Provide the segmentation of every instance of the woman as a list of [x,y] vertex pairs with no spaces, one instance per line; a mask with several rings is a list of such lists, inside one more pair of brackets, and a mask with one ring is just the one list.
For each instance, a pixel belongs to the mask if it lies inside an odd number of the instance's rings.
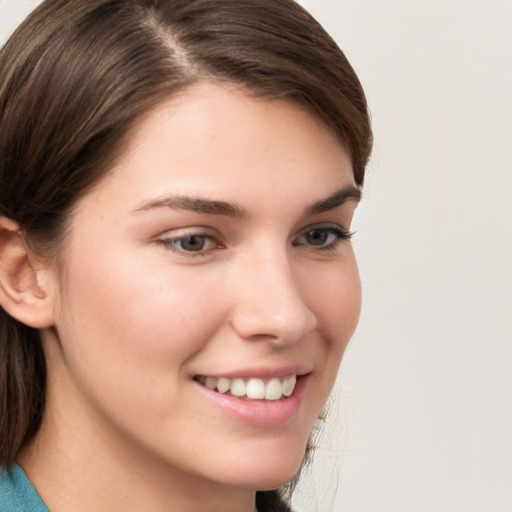
[[371,134],[365,98],[358,80],[341,51],[310,15],[290,0],[47,0],[40,5],[11,37],[0,54],[0,298],[0,383],[0,510],[61,511],[139,510],[288,511],[282,486],[293,478],[302,463],[310,432],[329,394],[344,350],[358,322],[361,288],[350,242],[350,222],[358,201],[371,145]]

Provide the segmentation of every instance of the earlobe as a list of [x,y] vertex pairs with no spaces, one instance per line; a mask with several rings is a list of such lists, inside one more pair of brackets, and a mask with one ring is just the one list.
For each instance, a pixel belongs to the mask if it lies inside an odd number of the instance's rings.
[[7,313],[21,322],[31,327],[41,329],[53,326],[53,310],[51,302],[51,295],[47,287],[47,283],[40,275],[47,270],[34,268],[35,257],[27,247],[22,233],[17,223],[5,217],[0,217],[0,304]]

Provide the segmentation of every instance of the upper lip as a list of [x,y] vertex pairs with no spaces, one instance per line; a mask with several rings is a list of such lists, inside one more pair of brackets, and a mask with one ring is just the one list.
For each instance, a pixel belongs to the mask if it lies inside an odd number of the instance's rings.
[[251,378],[251,377],[263,379],[280,378],[284,378],[293,375],[305,375],[312,372],[312,365],[300,364],[277,367],[250,367],[238,369],[230,371],[212,372],[197,374],[204,377],[225,378],[229,379],[240,378]]

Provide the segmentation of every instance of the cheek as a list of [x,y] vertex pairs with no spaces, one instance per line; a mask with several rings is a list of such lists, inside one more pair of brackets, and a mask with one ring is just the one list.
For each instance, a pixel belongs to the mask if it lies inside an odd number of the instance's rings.
[[337,267],[326,270],[325,274],[319,273],[314,283],[310,283],[309,295],[309,306],[314,312],[317,319],[317,327],[321,340],[318,346],[319,362],[320,371],[313,376],[318,385],[315,389],[319,394],[310,402],[316,404],[315,414],[317,415],[325,402],[334,384],[344,352],[357,326],[361,309],[361,284],[355,258],[351,257]]
[[316,347],[324,369],[322,377],[324,381],[323,388],[330,386],[334,381],[345,349],[357,326],[361,309],[361,285],[357,265],[353,252],[349,246],[342,260],[330,262],[316,262],[313,267],[304,268],[300,275],[302,295],[307,306],[314,314],[317,321],[316,329],[318,333],[319,342]]
[[[89,268],[85,273],[77,272],[70,277],[71,288],[67,294],[73,306],[82,310],[90,322],[99,324],[104,328],[114,332],[126,330],[130,334],[129,338],[143,335],[149,343],[154,334],[155,339],[168,339],[198,325],[194,318],[208,318],[208,313],[211,309],[204,285],[199,279],[190,280],[190,276],[176,268],[169,266],[148,270],[151,265],[145,260],[125,261],[117,259],[115,265],[110,265],[106,262]],[[84,318],[79,315],[72,315],[79,319]]]
[[98,254],[95,260],[89,259],[86,268],[84,258],[77,258],[69,268],[68,283],[62,307],[61,321],[57,327],[65,350],[72,353],[74,364],[81,366],[73,370],[90,373],[89,380],[98,379],[116,379],[119,387],[130,386],[130,381],[146,377],[156,378],[165,375],[166,385],[177,376],[176,369],[202,349],[205,342],[216,329],[223,316],[221,303],[214,308],[205,289],[207,285],[199,279],[193,280],[183,272],[170,266],[164,266],[148,272],[149,263],[143,259],[131,261],[121,258],[102,258]]
[[86,271],[80,272],[84,259],[74,259],[69,269],[68,282],[58,329],[62,353],[57,370],[59,387],[89,411],[133,436],[143,444],[165,437],[166,427],[189,418],[195,418],[195,412],[188,397],[187,363],[203,350],[224,316],[221,303],[209,300],[205,282],[201,279],[193,280],[179,269],[167,265],[149,273],[147,260],[132,262],[118,258],[115,265],[109,264],[107,259],[89,260]]
[[341,351],[341,355],[357,326],[361,309],[361,284],[355,259],[351,253],[350,257],[339,263],[335,268],[331,267],[315,274],[315,280],[309,281],[306,295],[308,299],[308,305],[317,318],[318,328],[323,337],[327,341],[330,351],[337,352]]

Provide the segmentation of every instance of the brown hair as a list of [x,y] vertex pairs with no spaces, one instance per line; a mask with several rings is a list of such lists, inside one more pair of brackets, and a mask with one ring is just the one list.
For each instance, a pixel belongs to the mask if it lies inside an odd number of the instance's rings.
[[[365,96],[353,69],[339,48],[323,29],[303,8],[290,0],[46,0],[24,21],[0,52],[0,214],[16,221],[35,250],[47,254],[55,254],[66,233],[66,222],[77,199],[106,173],[121,150],[128,131],[141,115],[169,95],[200,81],[226,82],[239,86],[250,95],[271,98],[289,98],[308,108],[326,123],[350,152],[356,184],[362,186],[372,140]],[[44,408],[46,380],[44,356],[38,332],[14,320],[0,308],[0,466],[11,466],[20,450],[31,440],[39,428]]]

